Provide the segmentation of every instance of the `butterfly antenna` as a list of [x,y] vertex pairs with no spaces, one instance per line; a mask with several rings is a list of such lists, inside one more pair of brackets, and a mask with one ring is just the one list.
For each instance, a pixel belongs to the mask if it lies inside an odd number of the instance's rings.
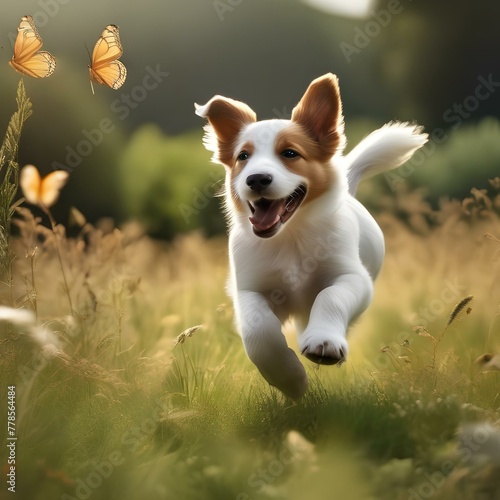
[[86,43],[84,41],[84,46],[87,52],[89,57],[89,61],[92,62],[92,58],[90,52]]
[[[92,60],[92,58],[90,52],[86,43],[84,41],[84,46],[87,52],[89,57],[90,65],[88,65],[90,71],[91,70]],[[92,80],[90,77],[89,83],[90,81],[91,90],[93,95],[95,95],[94,87],[93,86]]]

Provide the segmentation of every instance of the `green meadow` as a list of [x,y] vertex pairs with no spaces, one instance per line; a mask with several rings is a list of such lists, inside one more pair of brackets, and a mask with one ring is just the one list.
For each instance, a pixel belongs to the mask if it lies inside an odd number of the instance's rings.
[[[234,327],[232,306],[225,293],[228,262],[225,236],[206,237],[196,230],[162,242],[149,237],[139,224],[131,222],[118,227],[106,220],[91,225],[75,210],[71,224],[60,224],[46,211],[16,199],[19,171],[16,161],[23,122],[32,110],[20,86],[17,112],[13,116],[0,152],[2,179],[0,198],[1,271],[0,304],[5,307],[0,322],[0,433],[3,451],[0,497],[36,500],[120,500],[381,499],[500,499],[500,426],[500,353],[498,307],[500,292],[500,179],[491,180],[487,189],[472,189],[469,197],[461,201],[444,201],[433,209],[418,191],[402,187],[381,200],[377,218],[386,236],[387,255],[370,308],[350,331],[350,358],[340,367],[316,366],[304,358],[311,384],[303,400],[291,401],[266,383],[247,359]],[[14,459],[15,495],[8,492],[9,458]],[[291,346],[297,347],[292,324],[284,332]],[[7,425],[9,407],[15,406],[15,428]],[[26,320],[15,315],[22,310],[32,311]]]

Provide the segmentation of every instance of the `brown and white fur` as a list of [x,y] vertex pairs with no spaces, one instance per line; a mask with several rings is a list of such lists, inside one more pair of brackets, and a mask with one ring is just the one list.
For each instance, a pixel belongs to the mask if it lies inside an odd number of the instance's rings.
[[344,361],[348,353],[347,328],[370,304],[373,292],[373,282],[380,270],[384,255],[384,239],[380,228],[370,214],[353,196],[362,177],[394,168],[408,160],[428,139],[419,127],[402,123],[390,123],[370,134],[346,156],[342,154],[345,141],[341,102],[337,76],[326,74],[312,82],[292,113],[291,120],[277,119],[257,121],[255,113],[244,103],[216,95],[203,106],[196,105],[196,114],[207,119],[204,141],[206,148],[214,153],[213,160],[226,166],[225,196],[229,218],[230,290],[234,303],[237,325],[247,354],[268,382],[293,398],[300,398],[308,388],[306,372],[296,353],[288,347],[281,329],[283,323],[290,318],[294,319],[301,353],[316,364],[336,364]]

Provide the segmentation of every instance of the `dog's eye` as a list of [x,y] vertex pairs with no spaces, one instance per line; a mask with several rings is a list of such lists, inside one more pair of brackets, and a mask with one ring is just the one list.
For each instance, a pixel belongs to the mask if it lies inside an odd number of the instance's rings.
[[288,148],[284,150],[283,150],[281,154],[284,158],[290,159],[299,157],[301,155],[296,151],[292,149]]
[[247,151],[243,150],[244,151],[241,151],[237,157],[237,160],[240,161],[244,161],[248,160],[248,159],[250,155]]

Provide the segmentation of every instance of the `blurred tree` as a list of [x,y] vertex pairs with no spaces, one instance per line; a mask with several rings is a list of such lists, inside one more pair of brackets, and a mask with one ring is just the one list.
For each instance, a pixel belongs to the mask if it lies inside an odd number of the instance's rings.
[[225,222],[216,197],[223,183],[224,172],[221,166],[209,165],[210,156],[202,144],[202,131],[171,137],[165,135],[157,125],[148,124],[140,127],[132,136],[120,159],[119,181],[120,197],[125,215],[138,220],[145,224],[147,230],[154,236],[168,238],[180,233],[195,229],[202,228],[208,235],[225,231]]
[[500,172],[500,122],[492,117],[482,119],[479,123],[466,124],[462,128],[450,131],[447,139],[432,154],[427,157],[422,165],[415,168],[415,173],[408,178],[413,185],[425,185],[432,201],[437,202],[441,196],[460,199],[465,198],[473,187],[488,188],[488,180],[498,176]]
[[[391,90],[397,107],[395,113],[412,116],[429,130],[435,127],[448,127],[454,123],[449,111],[465,104],[464,118],[476,121],[491,114],[493,110],[500,111],[500,67],[499,63],[500,31],[498,27],[500,16],[500,3],[489,0],[479,0],[475,2],[446,0],[439,2],[428,0],[420,0],[416,2],[400,2],[404,10],[381,33],[383,42],[379,56],[381,61],[383,78]],[[495,81],[487,97],[473,102],[481,77]],[[376,8],[381,9],[387,6],[386,0],[379,0]]]

